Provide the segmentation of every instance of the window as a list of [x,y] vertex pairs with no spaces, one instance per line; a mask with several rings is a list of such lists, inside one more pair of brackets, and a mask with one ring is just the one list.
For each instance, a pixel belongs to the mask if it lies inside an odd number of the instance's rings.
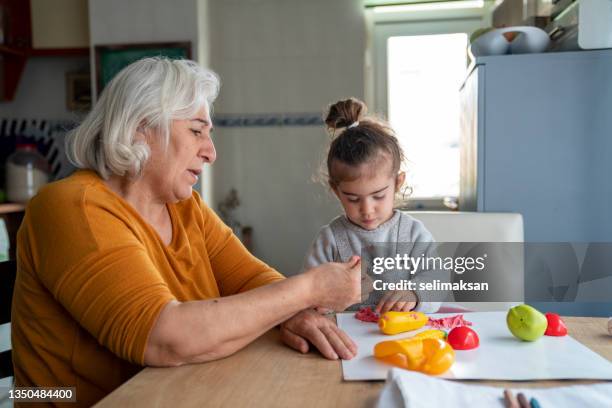
[[420,208],[443,208],[443,198],[459,196],[459,142],[460,120],[459,89],[467,74],[468,59],[467,54],[468,36],[483,25],[483,10],[470,10],[468,14],[440,19],[428,14],[426,19],[420,20],[417,13],[410,13],[409,20],[392,21],[385,15],[383,20],[373,17],[373,94],[376,111],[384,114],[394,129],[406,154],[406,165],[408,185],[412,188],[411,205]]
[[407,179],[414,198],[442,198],[446,196],[458,197],[459,190],[459,89],[466,72],[466,57],[467,35],[463,33],[451,34],[389,37],[387,45],[388,65],[387,88],[389,122],[397,134],[407,157]]

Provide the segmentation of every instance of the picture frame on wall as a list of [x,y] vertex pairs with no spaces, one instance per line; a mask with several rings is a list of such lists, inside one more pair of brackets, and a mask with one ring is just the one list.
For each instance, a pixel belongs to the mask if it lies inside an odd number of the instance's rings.
[[126,66],[140,59],[148,57],[161,56],[173,59],[191,59],[191,42],[184,42],[147,43],[135,44],[127,44],[99,45],[95,46],[96,82],[97,90],[97,95],[99,95],[106,85],[118,72]]
[[91,82],[91,77],[89,73],[81,73],[78,72],[74,73],[66,73],[66,106],[69,111],[87,111],[91,110],[92,103]]

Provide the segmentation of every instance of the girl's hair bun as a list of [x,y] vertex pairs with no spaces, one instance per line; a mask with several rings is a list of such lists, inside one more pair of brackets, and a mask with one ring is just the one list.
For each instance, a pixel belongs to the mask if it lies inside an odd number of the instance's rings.
[[329,106],[325,119],[325,123],[329,129],[336,130],[334,129],[345,128],[356,122],[360,121],[367,113],[367,108],[365,103],[355,98],[348,98],[350,99],[341,100]]

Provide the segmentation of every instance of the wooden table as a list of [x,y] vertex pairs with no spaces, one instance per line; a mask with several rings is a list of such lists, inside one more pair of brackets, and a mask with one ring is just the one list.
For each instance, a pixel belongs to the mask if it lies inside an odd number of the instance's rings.
[[[303,355],[288,348],[281,344],[278,330],[272,330],[239,352],[227,358],[208,363],[172,368],[146,368],[97,404],[99,408],[123,406],[138,407],[166,406],[179,407],[225,406],[230,407],[256,406],[267,407],[373,407],[385,382],[380,381],[343,382],[340,362],[323,359],[317,352]],[[612,337],[607,334],[607,318],[566,317],[565,320],[572,336],[612,362]],[[512,382],[470,381],[470,383],[478,383],[504,387],[546,387],[563,385],[592,383],[598,381],[556,381]]]

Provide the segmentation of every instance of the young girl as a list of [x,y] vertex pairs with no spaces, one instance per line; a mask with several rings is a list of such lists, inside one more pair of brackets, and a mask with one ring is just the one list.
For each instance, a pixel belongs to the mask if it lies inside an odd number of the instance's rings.
[[[397,139],[389,126],[366,115],[366,105],[357,99],[351,98],[331,105],[325,119],[327,127],[334,137],[327,156],[327,176],[329,185],[339,200],[345,213],[321,228],[305,260],[304,270],[328,262],[346,262],[352,255],[362,255],[362,250],[368,251],[382,243],[389,256],[395,256],[393,243],[402,243],[409,257],[431,252],[434,239],[421,222],[394,208],[394,200],[405,181],[405,173],[400,170],[404,156]],[[364,306],[375,306],[375,311],[381,313],[389,310],[404,311],[416,310],[431,313],[438,310],[440,302],[423,301],[428,295],[411,291],[370,292],[374,278],[390,282],[411,278],[409,272],[396,270],[374,275],[369,270],[361,286],[369,296],[363,303],[353,305],[348,309],[355,310]],[[427,271],[414,275],[414,282],[432,277],[426,275],[436,271]]]

